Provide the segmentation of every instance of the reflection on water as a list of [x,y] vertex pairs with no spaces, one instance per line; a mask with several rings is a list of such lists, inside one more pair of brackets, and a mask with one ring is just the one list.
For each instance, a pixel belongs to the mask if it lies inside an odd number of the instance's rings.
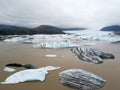
[[[28,44],[10,43],[6,43],[0,42],[0,73],[0,83],[2,80],[3,82],[5,78],[12,74],[13,73],[3,72],[3,69],[6,64],[15,62],[18,63],[23,63],[27,64],[29,63],[34,65],[38,67],[48,66],[49,65],[56,66],[60,66],[61,68],[61,69],[54,71],[49,72],[49,73],[47,76],[45,81],[43,82],[38,82],[40,81],[34,82],[28,82],[11,85],[0,85],[0,90],[72,90],[72,89],[65,87],[60,83],[58,75],[59,73],[60,72],[67,69],[78,68],[83,69],[87,71],[91,72],[98,75],[107,81],[106,85],[102,88],[98,90],[119,90],[120,88],[120,84],[119,86],[120,80],[119,81],[120,71],[120,60],[119,62],[120,54],[120,45],[116,44],[112,44],[98,43],[94,46],[90,46],[88,47],[93,47],[100,50],[104,51],[109,52],[115,55],[116,58],[113,60],[105,60],[103,64],[91,64],[85,63],[75,58],[74,56],[69,49],[36,49],[31,46],[33,45]],[[57,57],[52,57],[54,58],[44,56],[50,54],[57,55]],[[25,69],[23,68],[17,68],[16,67],[17,71]]]

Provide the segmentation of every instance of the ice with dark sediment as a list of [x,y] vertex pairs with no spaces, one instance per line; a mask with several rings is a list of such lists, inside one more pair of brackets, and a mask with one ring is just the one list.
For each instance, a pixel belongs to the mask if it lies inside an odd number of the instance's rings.
[[69,69],[64,71],[63,71],[59,73],[59,77],[62,84],[68,87],[72,88],[76,90],[94,90],[102,88],[105,84],[106,82],[107,81],[98,76],[90,72],[80,69]]
[[102,51],[96,50],[98,49],[91,48],[79,47],[75,47],[77,48],[72,48],[71,50],[74,55],[80,60],[84,61],[85,62],[92,63],[96,64],[103,63],[103,59],[114,59],[115,57],[113,54],[104,52]]

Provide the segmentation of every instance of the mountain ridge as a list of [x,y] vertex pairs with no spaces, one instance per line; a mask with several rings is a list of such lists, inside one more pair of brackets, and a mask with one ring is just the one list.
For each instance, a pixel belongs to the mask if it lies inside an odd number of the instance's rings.
[[120,25],[110,25],[112,26],[107,26],[102,28],[100,31],[120,31]]
[[29,34],[27,35],[40,34],[65,34],[65,32],[63,31],[68,30],[75,30],[73,29],[85,30],[85,28],[63,28],[50,25],[41,25],[37,27],[33,28],[25,27],[16,26],[12,25],[6,25],[0,24],[0,35],[24,35]]

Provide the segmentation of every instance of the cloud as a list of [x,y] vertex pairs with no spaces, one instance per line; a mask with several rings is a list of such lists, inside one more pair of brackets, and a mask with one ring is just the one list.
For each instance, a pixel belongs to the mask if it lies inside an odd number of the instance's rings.
[[0,23],[15,25],[29,26],[32,27],[38,26],[42,24],[47,24],[59,26],[75,26],[82,27],[80,26],[89,27],[95,28],[100,27],[100,28],[107,25],[118,24],[120,24],[120,19],[119,21],[120,15],[120,11],[119,13],[120,5],[120,0],[0,0]]

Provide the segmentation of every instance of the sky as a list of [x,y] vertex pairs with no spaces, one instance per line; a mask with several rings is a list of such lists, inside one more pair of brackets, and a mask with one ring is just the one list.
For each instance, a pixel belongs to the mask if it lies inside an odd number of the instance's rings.
[[120,0],[0,0],[0,24],[5,24],[23,26],[32,27],[36,27],[40,25],[51,25],[63,27],[84,27],[88,28],[95,29],[101,28],[105,26],[116,25],[120,25]]

